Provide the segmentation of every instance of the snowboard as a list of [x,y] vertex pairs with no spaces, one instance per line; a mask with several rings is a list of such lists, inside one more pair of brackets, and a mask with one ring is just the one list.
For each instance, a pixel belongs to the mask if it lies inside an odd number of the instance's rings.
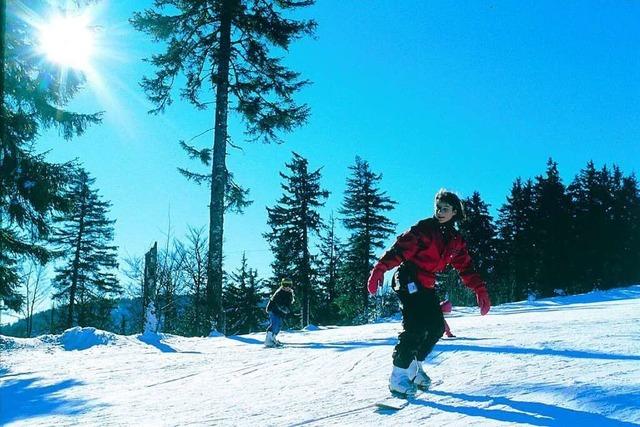
[[264,345],[265,348],[283,348],[286,346],[282,343],[278,343],[274,345]]
[[[415,395],[409,396],[404,396],[396,394],[392,394],[386,397],[375,403],[376,407],[381,410],[397,411],[402,409],[409,405],[413,401],[421,395],[428,392],[428,390],[422,390],[418,389]],[[442,382],[442,380],[436,380],[431,383],[429,390],[436,386],[440,385]]]
[[409,405],[411,399],[413,399],[422,392],[417,392],[415,396],[408,397],[404,397],[393,395],[388,396],[379,401],[374,405],[381,410],[386,410],[397,411],[402,409]]

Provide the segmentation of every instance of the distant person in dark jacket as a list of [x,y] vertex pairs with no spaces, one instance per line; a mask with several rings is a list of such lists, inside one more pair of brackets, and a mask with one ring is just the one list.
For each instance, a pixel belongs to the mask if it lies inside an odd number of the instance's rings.
[[375,295],[386,271],[399,266],[394,276],[393,284],[402,305],[403,329],[393,353],[393,368],[389,383],[389,389],[394,394],[405,396],[415,394],[417,388],[426,389],[430,386],[431,380],[423,370],[422,363],[445,331],[444,317],[435,291],[436,275],[450,265],[457,270],[464,284],[476,293],[478,304],[482,315],[487,314],[490,308],[489,296],[484,282],[474,269],[464,240],[453,224],[464,218],[463,205],[456,194],[442,189],[435,196],[435,213],[433,217],[421,221],[400,236],[390,249],[386,251],[373,268],[367,284],[370,293]]
[[281,329],[283,319],[290,314],[292,305],[295,300],[291,280],[286,278],[281,280],[280,286],[272,296],[267,305],[266,310],[269,316],[270,323],[267,329],[264,346],[269,347],[275,347],[283,345],[276,338]]

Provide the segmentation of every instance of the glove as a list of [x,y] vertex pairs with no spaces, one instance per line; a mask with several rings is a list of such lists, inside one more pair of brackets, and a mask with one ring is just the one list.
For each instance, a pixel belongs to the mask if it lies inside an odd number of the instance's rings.
[[371,272],[367,285],[368,290],[371,295],[375,295],[377,291],[380,284],[382,283],[384,275],[384,270],[376,266]]
[[485,315],[490,311],[491,304],[488,293],[486,287],[482,286],[475,290],[477,299],[478,307],[479,305],[481,315]]

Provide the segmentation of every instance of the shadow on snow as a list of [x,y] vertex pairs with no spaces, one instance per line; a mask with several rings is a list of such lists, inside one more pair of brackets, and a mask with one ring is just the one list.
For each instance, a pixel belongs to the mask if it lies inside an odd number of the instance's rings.
[[437,348],[442,351],[473,351],[490,353],[515,354],[543,355],[582,359],[620,360],[640,361],[640,356],[593,352],[574,350],[540,349],[510,346],[496,346],[488,347],[469,345],[465,345],[454,344],[439,345]]
[[238,341],[247,344],[256,344],[263,345],[265,341],[255,338],[248,337],[246,336],[234,335],[232,336],[227,336],[228,339]]
[[[619,360],[640,361],[640,356],[608,353],[603,353],[574,350],[550,349],[541,349],[511,346],[485,346],[461,344],[462,341],[479,341],[487,338],[477,338],[457,337],[454,339],[444,339],[436,346],[436,350],[441,352],[458,351],[471,351],[491,353],[512,354],[521,354],[551,356],[556,356],[569,358],[584,359]],[[363,341],[314,342],[300,343],[285,343],[285,347],[317,349],[335,349],[339,351],[344,351],[359,348],[377,346],[394,346],[397,342],[397,338],[382,338]],[[259,345],[263,345],[263,341],[259,339],[245,336],[230,336],[227,338],[247,344]]]
[[6,381],[0,385],[0,425],[32,418],[54,414],[59,415],[76,415],[87,411],[101,405],[89,404],[87,400],[76,398],[66,398],[61,394],[65,390],[77,386],[81,386],[85,383],[76,380],[70,379],[47,385],[38,385],[40,378],[29,378],[27,379],[14,379]]
[[[344,351],[359,348],[375,346],[395,345],[397,340],[394,338],[384,338],[382,339],[375,339],[364,341],[349,341],[327,342],[323,343],[317,342],[294,343],[284,342],[285,348],[291,347],[292,348],[327,349],[335,349],[339,351]],[[258,345],[263,345],[264,341],[259,339],[245,336],[229,336],[226,338],[247,344]]]
[[[462,406],[458,403],[448,404],[431,401],[419,397],[411,403],[418,405],[443,411],[449,413],[459,413],[467,416],[480,417],[512,423],[540,426],[573,425],[596,425],[600,427],[619,426],[633,426],[633,423],[613,419],[601,414],[565,408],[545,403],[513,400],[505,397],[487,396],[481,396],[458,393],[450,393],[438,390],[429,392],[429,394],[443,397],[447,397],[469,402],[471,406]],[[494,406],[499,405],[510,409],[479,407],[478,403]],[[613,399],[620,399],[619,395]]]
[[144,334],[137,337],[138,340],[144,343],[155,347],[162,352],[167,353],[173,353],[178,352],[174,348],[165,343],[161,342],[161,337],[156,334]]

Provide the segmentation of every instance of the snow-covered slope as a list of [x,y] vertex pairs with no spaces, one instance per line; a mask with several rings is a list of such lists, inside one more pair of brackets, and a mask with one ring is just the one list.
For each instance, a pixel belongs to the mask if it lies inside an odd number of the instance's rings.
[[323,328],[311,331],[282,333],[280,339],[289,345],[281,349],[265,349],[262,345],[264,333],[227,338],[186,338],[174,336],[120,336],[88,328],[70,330],[60,336],[45,336],[29,340],[0,337],[0,425],[252,425],[508,425],[615,426],[640,424],[640,285],[625,289],[495,307],[489,315],[481,318],[474,309],[457,310],[448,320],[457,338],[440,340],[428,364],[427,372],[442,383],[398,413],[378,412],[372,404],[386,395],[392,350],[401,325],[396,321],[355,327]]

